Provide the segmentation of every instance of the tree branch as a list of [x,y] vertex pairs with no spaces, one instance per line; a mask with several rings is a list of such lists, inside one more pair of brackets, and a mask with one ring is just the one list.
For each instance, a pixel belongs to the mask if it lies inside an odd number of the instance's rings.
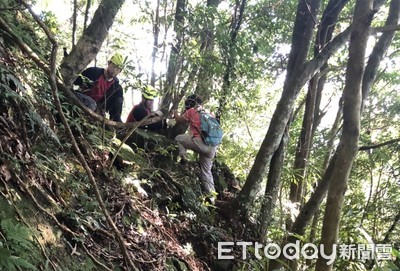
[[395,143],[400,142],[400,138],[396,138],[398,139],[393,139],[385,142],[373,145],[368,145],[359,147],[359,151],[362,151],[374,149],[389,145]]
[[370,35],[372,35],[376,34],[380,32],[384,32],[395,31],[400,30],[400,25],[386,25],[382,27],[380,27],[372,28],[370,32]]

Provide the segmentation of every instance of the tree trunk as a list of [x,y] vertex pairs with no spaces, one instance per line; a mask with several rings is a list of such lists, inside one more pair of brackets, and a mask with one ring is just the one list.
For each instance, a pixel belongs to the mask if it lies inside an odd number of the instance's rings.
[[87,27],[87,25],[89,14],[90,9],[91,5],[91,1],[93,0],[87,0],[86,5],[84,17],[83,32]]
[[301,88],[305,84],[304,79],[311,78],[302,73],[305,71],[307,55],[310,46],[315,20],[319,7],[320,0],[311,0],[307,1],[300,1],[298,7],[295,26],[292,38],[292,49],[290,53],[287,73],[282,96],[272,117],[270,125],[266,136],[263,141],[243,188],[239,194],[236,204],[240,206],[234,206],[234,210],[237,210],[239,217],[246,216],[249,209],[252,205],[254,199],[258,193],[266,169],[271,159],[281,142],[284,131],[287,125],[294,106],[294,103]]
[[[331,174],[326,207],[323,222],[321,238],[321,242],[327,255],[331,255],[338,238],[339,226],[342,206],[350,172],[354,161],[358,151],[358,144],[360,129],[361,97],[361,87],[364,69],[364,62],[366,47],[369,35],[370,24],[373,16],[372,12],[373,0],[357,0],[355,7],[354,18],[351,30],[352,31],[349,48],[349,58],[347,66],[346,81],[345,87],[343,93],[343,100],[344,104],[343,111],[343,131],[337,151],[337,158]],[[332,263],[328,263],[328,259],[319,256],[316,265],[316,271],[328,271],[332,270]]]
[[84,31],[82,36],[77,43],[72,49],[69,55],[64,58],[60,66],[60,71],[66,86],[70,86],[78,74],[95,58],[108,34],[108,32],[112,25],[117,14],[125,0],[102,0],[94,15],[94,16],[89,26]]
[[[400,211],[398,211],[398,212],[393,221],[393,222],[388,230],[385,234],[385,236],[381,242],[378,243],[380,244],[386,244],[391,243],[391,237],[396,228],[396,225],[398,225],[400,221]],[[372,261],[369,266],[368,269],[368,270],[372,270],[374,266],[376,263],[376,261]],[[399,259],[400,258],[397,258],[397,262]],[[393,0],[396,1],[398,0]]]
[[[214,52],[214,22],[210,19],[209,23],[205,29],[203,29],[203,34],[201,38],[201,46],[200,50],[202,55],[202,60],[201,65],[199,68],[197,84],[196,88],[195,93],[201,96],[204,101],[209,100],[211,94],[213,90],[212,88],[213,84],[213,74],[209,70],[209,63],[212,59]],[[218,6],[221,2],[221,0],[207,0],[207,6],[209,14],[215,14]],[[214,18],[214,16],[210,16],[210,18]]]
[[305,110],[303,118],[303,122],[301,132],[298,141],[296,149],[294,164],[293,168],[294,174],[294,179],[291,183],[290,187],[289,200],[294,203],[298,203],[300,209],[300,205],[303,193],[303,182],[306,176],[306,172],[307,162],[310,150],[312,134],[313,129],[312,125],[314,122],[314,118],[315,104],[317,91],[317,87],[316,83],[319,81],[314,77],[310,83],[309,90],[306,97],[306,101]]
[[177,0],[175,16],[174,30],[176,34],[174,43],[171,49],[168,65],[166,77],[166,81],[164,89],[164,96],[161,105],[161,109],[165,112],[169,110],[170,105],[172,101],[173,96],[176,77],[180,68],[181,64],[179,60],[182,46],[184,41],[184,29],[183,25],[184,21],[184,17],[186,6],[186,0]]
[[73,3],[72,27],[72,32],[71,37],[72,35],[72,42],[71,47],[72,49],[75,45],[75,42],[77,26],[77,13],[78,7],[77,0],[74,0]]
[[235,55],[233,54],[233,50],[235,46],[238,33],[243,22],[243,18],[247,0],[242,0],[240,1],[236,1],[236,5],[230,29],[230,41],[226,47],[222,51],[223,57],[226,62],[226,66],[223,78],[223,82],[222,87],[221,94],[219,98],[219,105],[218,109],[216,113],[216,119],[220,120],[223,112],[225,109],[226,103],[228,100],[231,82],[231,79],[235,65]]
[[[332,153],[333,143],[335,139],[335,136],[339,131],[341,121],[341,111],[342,102],[340,102],[338,113],[332,129],[329,136],[330,139],[327,144],[328,151],[325,160],[323,170],[321,171],[326,173],[318,183],[314,191],[314,192],[306,203],[301,209],[290,231],[295,235],[303,235],[305,231],[305,228],[319,208],[320,205],[327,192],[329,183],[329,177],[331,174],[331,168],[335,162],[335,159],[330,159]],[[382,35],[376,46],[374,48],[371,54],[370,58],[375,59],[379,59],[383,58],[374,54],[384,54],[385,50],[379,49],[382,45],[387,46],[388,42],[386,41],[381,41],[381,39],[390,39],[391,35],[389,33],[385,33],[385,35]],[[395,13],[398,16],[400,5],[398,4],[399,0],[393,0],[390,7],[389,14],[386,25],[393,25],[397,24]],[[367,68],[366,66],[365,74],[370,74],[375,73],[379,66],[379,64],[374,61],[368,61]],[[366,84],[367,80],[374,80],[375,77],[371,76],[363,76],[363,100],[365,100],[367,95],[366,86],[372,87],[371,83]],[[375,11],[382,5],[382,1],[376,1],[374,5]],[[289,241],[294,242],[298,239],[292,236]],[[329,171],[325,169],[329,167]],[[330,166],[327,165],[329,161]]]
[[[361,110],[363,110],[365,103],[376,77],[378,70],[379,64],[393,39],[394,35],[394,31],[390,31],[382,34],[379,40],[373,50],[369,58],[364,74],[362,88],[362,106]],[[397,25],[399,21],[400,17],[400,0],[392,0],[390,5],[389,14],[385,24],[386,26],[393,25]],[[400,219],[400,211],[395,218],[393,223],[385,235],[385,236],[382,242],[384,244],[390,241],[390,235],[394,230],[396,225]],[[369,270],[372,270],[375,263],[373,260],[369,266]]]
[[[310,233],[308,238],[308,242],[314,244],[316,240],[317,233],[317,229],[318,223],[320,216],[320,212],[318,211],[314,214],[311,226]],[[307,259],[306,262],[307,266],[311,265],[312,261],[311,259]]]
[[[291,183],[289,197],[290,201],[297,204],[299,210],[304,203],[303,196],[305,193],[302,188],[306,185],[304,182],[307,173],[307,163],[315,131],[321,120],[321,116],[318,109],[319,109],[323,88],[324,88],[327,75],[328,65],[324,64],[320,72],[315,75],[310,81],[309,88],[306,99],[306,104],[302,127],[297,146],[295,157],[293,170],[295,174],[295,180]],[[331,41],[333,32],[337,21],[340,14],[345,5],[347,4],[348,0],[342,0],[338,2],[337,0],[330,0],[322,15],[321,23],[317,32],[314,48],[314,57],[317,56],[327,43]],[[288,263],[292,271],[297,270],[297,261],[293,260]],[[289,230],[292,226],[291,220],[288,219],[286,224]],[[326,160],[326,166],[331,156],[331,150],[328,150],[328,160]],[[323,169],[327,169],[325,165]]]
[[[303,194],[303,182],[306,177],[307,162],[312,142],[313,135],[319,122],[315,117],[319,117],[316,111],[319,107],[321,96],[327,74],[327,73],[323,71],[327,69],[327,64],[322,67],[323,72],[318,74],[312,78],[310,82],[306,100],[306,105],[301,132],[297,145],[294,165],[293,169],[295,173],[295,180],[291,183],[289,199],[293,202],[299,203],[300,206]],[[330,0],[324,11],[317,34],[314,49],[314,57],[318,55],[323,47],[332,39],[332,34],[336,24],[338,17],[348,0],[342,0],[338,2],[337,0]]]
[[259,216],[258,215],[258,220],[260,224],[258,226],[258,239],[263,243],[267,234],[269,224],[272,218],[273,213],[279,190],[281,185],[281,181],[282,165],[284,161],[285,149],[287,145],[289,135],[287,134],[290,133],[286,130],[283,136],[282,141],[279,147],[273,156],[271,160],[271,165],[269,170],[267,183]]
[[[237,198],[233,203],[231,207],[232,211],[236,212],[236,216],[243,218],[246,214],[259,190],[259,187],[263,179],[264,172],[274,152],[278,147],[280,143],[280,136],[286,127],[281,124],[287,122],[288,110],[292,108],[299,91],[304,85],[327,61],[350,37],[350,26],[330,41],[315,58],[308,62],[298,76],[293,77],[289,83],[285,84],[282,96],[273,115],[267,134],[262,143],[256,157],[255,162],[248,176],[244,186]],[[326,192],[321,189],[313,199],[314,203],[310,202],[306,209],[315,209],[311,206],[321,200],[319,197],[324,197]],[[384,0],[376,0],[373,7],[377,10],[382,4]],[[304,216],[300,220],[307,219]],[[303,225],[303,222],[298,223]],[[306,215],[307,217],[308,212],[307,210]]]
[[291,231],[296,235],[303,235],[305,230],[306,225],[310,222],[311,219],[318,210],[321,203],[326,194],[328,186],[328,178],[331,173],[331,167],[328,165],[333,165],[335,160],[335,156],[332,157],[334,148],[334,142],[338,133],[340,129],[341,120],[342,112],[342,104],[340,101],[338,112],[333,126],[330,132],[329,137],[330,138],[327,144],[327,150],[322,171],[325,174],[316,186],[314,191],[309,199],[301,209],[300,212],[292,226]]
[[151,78],[150,82],[151,86],[155,87],[156,77],[155,68],[155,64],[157,56],[158,51],[160,26],[160,18],[159,14],[160,6],[160,0],[157,0],[157,5],[155,13],[155,18],[152,20],[153,24],[153,46],[151,58],[151,65],[152,63],[151,70]]
[[[363,107],[371,89],[376,77],[378,71],[379,65],[383,57],[390,45],[393,39],[395,32],[393,31],[389,31],[382,34],[378,42],[375,46],[369,58],[364,74],[362,85],[362,107]],[[397,25],[399,21],[400,5],[400,0],[392,0],[390,5],[389,14],[387,19],[385,23],[386,26],[393,25]]]
[[[326,194],[328,185],[327,178],[322,178],[320,182],[316,186],[314,192],[306,203],[301,209],[299,214],[294,222],[290,231],[294,234],[286,238],[288,239],[282,241],[283,244],[291,243],[295,243],[298,239],[298,235],[304,235],[305,229],[306,226],[318,210],[321,203]],[[325,172],[324,176],[329,176],[332,167],[329,168],[328,165],[332,164],[329,160],[334,161],[335,157],[332,157],[334,142],[336,140],[336,136],[340,128],[342,111],[342,104],[340,101],[338,112],[333,126],[329,134],[329,140],[327,144],[327,150],[322,171]],[[271,261],[269,270],[273,270],[281,268],[283,262],[288,261],[283,257],[278,261]],[[291,267],[295,267],[296,263],[291,261],[289,264]]]

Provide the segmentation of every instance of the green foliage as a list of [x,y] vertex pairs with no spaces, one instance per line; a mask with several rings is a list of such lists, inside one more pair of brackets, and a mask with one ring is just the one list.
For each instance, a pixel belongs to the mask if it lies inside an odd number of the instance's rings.
[[11,102],[16,101],[21,101],[23,96],[19,95],[15,90],[14,92],[10,85],[11,84],[12,84],[18,89],[24,92],[26,91],[24,87],[21,83],[10,70],[3,66],[0,66],[0,86],[2,90],[0,93],[2,100],[5,105],[10,106]]
[[[32,17],[26,14],[24,9],[10,8],[15,6],[15,2],[9,3],[2,1],[1,6],[9,12],[2,12],[2,15],[6,22],[12,29],[13,33],[15,34],[33,50],[42,60],[46,59],[46,55],[49,50],[50,52],[50,43],[47,38],[47,37]],[[6,39],[5,41],[8,46],[12,47],[16,47],[15,41],[11,39]],[[45,23],[52,21],[45,18],[50,14],[44,14],[42,17]],[[55,27],[54,23],[51,27]]]
[[0,242],[0,270],[14,271],[22,269],[25,270],[37,270],[35,266],[31,263],[32,260],[30,256],[35,255],[34,250],[35,252],[36,248],[31,238],[32,232],[25,226],[19,223],[12,219],[8,218],[3,220],[0,222],[2,239]]
[[6,220],[2,220],[0,224],[1,226],[2,231],[6,237],[7,241],[11,243],[12,244],[17,245],[24,249],[28,250],[33,248],[31,241],[29,240],[31,233],[28,228],[19,223],[16,224],[15,222],[10,219],[4,219]]
[[37,112],[33,111],[29,111],[26,115],[31,127],[30,126],[31,130],[28,132],[32,132],[41,133],[43,137],[49,139],[53,142],[59,147],[61,147],[61,143],[59,138],[53,130],[47,125],[43,119]]
[[250,89],[243,86],[242,90],[231,95],[228,100],[228,104],[226,108],[227,112],[232,112],[229,114],[223,114],[221,122],[225,133],[223,140],[223,144],[219,147],[218,152],[221,156],[217,157],[226,163],[240,179],[245,179],[254,161],[258,149],[266,134],[268,125],[272,114],[272,108],[268,105],[274,104],[277,97],[272,89],[268,94],[262,87],[257,87],[256,90],[245,91]]
[[[184,40],[179,57],[181,69],[177,75],[177,84],[172,87],[178,90],[189,80],[196,80],[190,77],[191,71],[200,67],[212,82],[207,90],[211,94],[209,106],[217,107],[228,59],[233,62],[230,84],[226,94],[227,104],[221,121],[227,135],[219,149],[218,158],[228,164],[243,181],[252,166],[259,147],[264,137],[281,90],[280,79],[286,66],[297,1],[264,0],[250,3],[246,6],[243,23],[234,44],[232,43],[231,28],[233,1],[229,1],[225,7],[206,7],[204,3],[187,6],[183,28]],[[98,204],[88,192],[90,188],[85,171],[69,158],[70,143],[66,138],[62,127],[54,126],[53,117],[55,108],[48,82],[47,76],[28,60],[20,58],[16,71],[20,77],[26,79],[29,91],[23,87],[17,75],[4,68],[0,68],[0,82],[2,106],[0,111],[17,115],[15,104],[21,104],[30,110],[24,111],[23,120],[33,143],[32,150],[37,170],[47,177],[56,180],[64,200],[74,199],[96,219],[100,217]],[[360,152],[352,173],[343,210],[342,225],[340,239],[346,242],[366,243],[366,237],[353,225],[360,225],[374,240],[382,240],[391,224],[400,204],[398,196],[399,156],[398,144],[366,152]],[[360,142],[364,146],[399,137],[398,113],[400,109],[400,100],[396,88],[400,81],[398,73],[398,55],[399,39],[395,39],[394,46],[379,75],[379,81],[366,104]],[[150,159],[144,153],[124,147],[120,154],[139,166],[144,173],[143,184],[154,190],[153,198],[171,200],[173,194],[181,193],[182,203],[168,202],[169,211],[178,212],[184,204],[199,213],[202,218],[211,214],[199,201],[198,181],[195,172],[185,173],[188,177],[179,177],[183,191],[178,191],[160,170],[149,168]],[[6,270],[34,269],[32,261],[25,257],[34,247],[26,228],[5,219],[0,224],[3,237],[0,241],[0,267]],[[130,22],[114,26],[118,34],[109,37],[106,50],[123,49],[132,54],[139,50],[128,46],[137,43],[138,36],[126,34],[121,29],[138,27],[146,30],[149,37],[152,33],[155,11],[151,1],[138,1],[139,11]],[[63,98],[62,105],[69,122],[75,130],[83,134],[97,154],[116,150],[120,143],[113,144],[113,134],[91,124],[80,116],[80,110],[66,102]],[[2,17],[12,25],[14,32],[45,60],[50,44],[42,31],[32,20],[13,11],[2,12]],[[307,171],[306,201],[314,183],[321,178],[329,127],[322,127],[315,136]],[[159,27],[161,31],[157,58],[162,59],[156,66],[167,66],[169,46],[176,44],[175,40],[169,39],[174,19],[173,1],[160,1],[162,14]],[[296,173],[291,167],[301,126],[301,113],[292,123],[282,179],[286,181],[280,192],[281,201],[287,196],[289,181],[293,180]],[[334,87],[325,96],[329,99],[336,94],[335,89],[342,89],[345,66],[347,62],[347,48],[343,47],[330,62],[332,69],[327,82]],[[149,77],[150,72],[143,67],[149,66],[144,57],[129,61],[125,73],[129,78],[124,82],[125,87],[134,89]],[[285,209],[278,206],[267,238],[279,241],[286,232],[284,225]],[[64,26],[68,31],[61,31],[54,14],[44,11],[40,16],[54,33],[60,38],[60,43],[67,43],[70,36],[68,24]],[[364,270],[366,265],[358,262],[338,262],[338,270]],[[242,265],[242,269],[263,270],[268,263],[252,260]],[[337,27],[346,27],[352,12],[352,5],[347,5]],[[213,37],[213,48],[206,52],[202,50],[204,41],[210,32]],[[390,261],[377,266],[374,270],[399,270]],[[156,151],[168,160],[173,150],[157,146]],[[164,87],[165,71],[159,71],[157,84]],[[121,223],[127,226],[134,221],[130,216],[124,216]],[[163,195],[158,188],[164,184],[172,195]],[[12,40],[4,36],[6,48],[15,46]],[[15,3],[10,0],[0,2],[2,9]],[[399,240],[399,229],[392,231],[392,240]],[[13,82],[23,95],[11,90],[9,82]],[[79,8],[84,7],[84,1],[79,1]],[[91,270],[90,263],[85,270]],[[316,227],[320,229],[321,221]],[[260,206],[257,200],[255,207]]]

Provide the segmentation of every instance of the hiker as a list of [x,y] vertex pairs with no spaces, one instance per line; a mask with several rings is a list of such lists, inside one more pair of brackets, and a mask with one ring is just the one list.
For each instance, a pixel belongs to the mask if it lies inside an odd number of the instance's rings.
[[[154,100],[157,96],[157,91],[151,86],[149,85],[142,88],[142,99],[140,103],[135,105],[130,112],[127,118],[126,122],[139,122],[148,115],[152,113],[154,102]],[[164,127],[164,120],[144,126],[142,126],[139,128],[153,131],[161,131]],[[157,111],[153,114],[157,116],[161,116],[164,114],[160,111]]]
[[122,122],[121,117],[123,101],[123,90],[119,83],[117,76],[123,69],[124,59],[119,53],[116,53],[109,59],[107,68],[90,67],[83,71],[76,79],[73,84],[79,86],[81,92],[76,92],[76,96],[89,108],[94,111],[96,111],[103,115],[107,112],[109,113],[110,120]]
[[182,115],[178,114],[177,110],[173,111],[174,117],[177,123],[185,123],[189,124],[189,134],[182,134],[175,137],[179,148],[180,163],[184,165],[188,162],[186,156],[187,148],[199,154],[199,161],[201,173],[202,185],[203,191],[211,202],[214,203],[215,199],[215,190],[213,176],[211,171],[214,157],[218,146],[211,146],[204,143],[201,132],[201,120],[200,111],[203,110],[201,98],[194,94],[187,97],[185,104],[185,110]]

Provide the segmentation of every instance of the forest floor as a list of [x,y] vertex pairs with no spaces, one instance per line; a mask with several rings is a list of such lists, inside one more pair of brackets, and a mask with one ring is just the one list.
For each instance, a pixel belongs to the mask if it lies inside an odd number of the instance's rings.
[[[232,175],[225,166],[215,163],[213,172],[220,185],[217,205],[209,205],[201,194],[199,167],[193,156],[191,162],[184,166],[174,163],[173,147],[167,139],[167,146],[162,146],[162,136],[139,132],[144,138],[144,149],[137,147],[132,141],[121,150],[113,166],[109,167],[112,158],[110,151],[121,143],[115,138],[109,138],[114,147],[99,147],[94,143],[100,138],[95,133],[101,131],[95,129],[77,137],[107,209],[137,270],[233,270],[234,261],[217,260],[219,241],[231,241],[235,239],[231,222],[220,214],[218,205],[233,198],[236,191],[232,186]],[[70,147],[49,142],[46,136],[26,136],[26,125],[21,125],[23,116],[30,113],[9,115],[2,112],[0,131],[2,155],[0,166],[1,191],[0,204],[3,211],[0,215],[1,220],[19,226],[7,228],[7,224],[2,223],[1,230],[9,249],[8,257],[4,256],[3,270],[129,270],[116,235],[101,209],[94,190],[83,167]],[[19,234],[27,231],[26,246],[21,246],[21,242],[13,244],[12,236]],[[59,142],[67,142],[62,133],[63,127],[52,127]],[[17,255],[25,262],[20,262],[11,257]]]

